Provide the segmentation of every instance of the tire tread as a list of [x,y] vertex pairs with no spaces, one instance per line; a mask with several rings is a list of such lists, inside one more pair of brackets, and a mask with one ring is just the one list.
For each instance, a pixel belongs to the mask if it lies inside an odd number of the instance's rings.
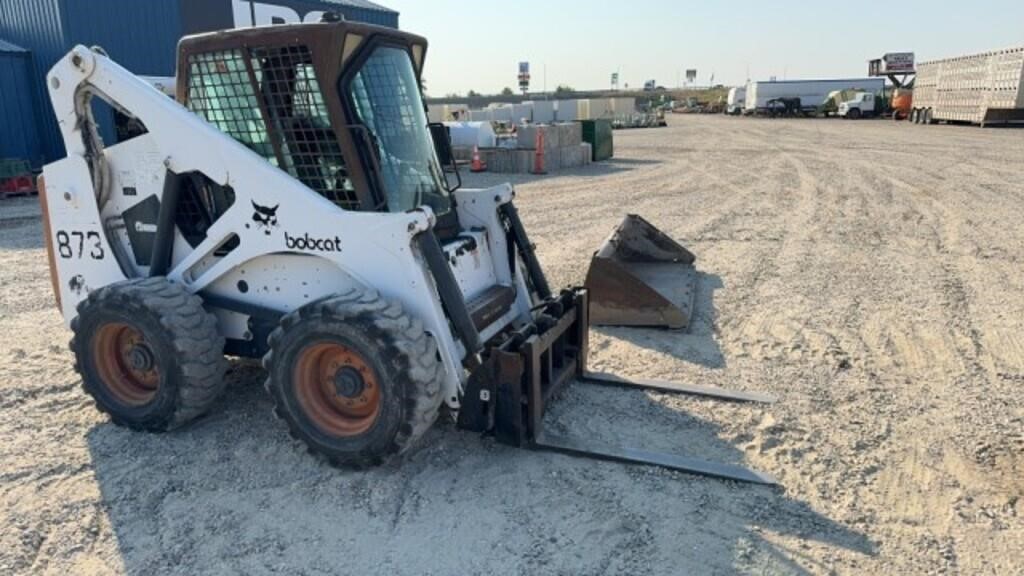
[[110,415],[115,424],[138,430],[153,432],[165,432],[183,426],[206,412],[219,397],[226,386],[225,376],[229,365],[223,354],[225,340],[218,330],[216,319],[204,309],[202,299],[162,277],[129,280],[107,286],[93,292],[78,306],[78,315],[72,322],[73,337],[70,346],[76,357],[75,368],[83,378],[83,387],[89,395],[96,399],[95,383],[86,375],[80,358],[89,351],[83,349],[85,338],[79,332],[81,317],[110,306],[123,306],[133,303],[152,311],[166,331],[175,352],[181,375],[171,411],[158,421],[139,424],[126,420],[96,401],[97,409]]
[[354,289],[310,304],[285,316],[269,337],[270,351],[263,357],[263,364],[268,373],[265,387],[275,403],[274,414],[287,424],[290,436],[304,442],[303,434],[298,425],[290,419],[284,406],[283,387],[289,383],[274,381],[275,365],[283,356],[279,349],[286,334],[304,322],[323,320],[367,327],[374,338],[382,343],[386,354],[400,362],[400,374],[408,380],[401,427],[388,447],[381,454],[347,455],[343,458],[319,450],[307,442],[307,446],[311,452],[327,459],[332,465],[362,468],[378,465],[391,456],[407,452],[436,421],[442,403],[441,384],[445,374],[444,365],[439,361],[435,341],[424,329],[422,322],[409,316],[399,303],[385,299],[377,291]]

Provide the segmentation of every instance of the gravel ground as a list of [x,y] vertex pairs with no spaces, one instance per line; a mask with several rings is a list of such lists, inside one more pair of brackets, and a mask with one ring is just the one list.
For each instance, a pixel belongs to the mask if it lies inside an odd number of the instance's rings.
[[[53,306],[34,199],[0,200],[0,573],[31,574],[571,574],[1024,574],[1024,410],[1018,400],[1024,380],[1024,132],[964,127],[918,127],[879,121],[776,121],[711,117],[672,117],[670,129],[617,132],[617,160],[542,179],[516,178],[520,210],[554,284],[581,283],[589,257],[627,211],[641,213],[696,252],[702,273],[695,324],[690,334],[614,328],[593,331],[593,366],[610,371],[775,393],[781,402],[768,408],[713,403],[658,394],[574,386],[548,416],[549,427],[595,438],[751,466],[778,476],[783,488],[752,487],[669,472],[511,449],[439,423],[427,436],[424,448],[397,463],[366,472],[335,471],[307,455],[272,417],[258,366],[234,363],[227,395],[209,417],[173,434],[152,437],[116,428],[95,411],[80,387],[66,344],[70,337]],[[471,183],[496,183],[506,178],[487,174]]]

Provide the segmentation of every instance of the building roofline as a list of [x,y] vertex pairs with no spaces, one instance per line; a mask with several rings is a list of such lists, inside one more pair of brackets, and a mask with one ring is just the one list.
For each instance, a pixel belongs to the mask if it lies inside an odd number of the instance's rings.
[[320,0],[325,3],[336,4],[347,7],[361,9],[398,15],[399,12],[368,0]]

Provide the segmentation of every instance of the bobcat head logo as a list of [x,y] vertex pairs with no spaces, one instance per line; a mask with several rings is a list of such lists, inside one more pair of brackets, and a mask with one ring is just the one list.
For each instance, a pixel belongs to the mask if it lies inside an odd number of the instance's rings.
[[279,209],[280,205],[269,208],[258,204],[253,201],[251,201],[254,211],[252,218],[258,228],[264,231],[267,236],[271,235],[272,229],[278,226],[277,210]]
[[69,282],[69,288],[76,296],[81,297],[84,291],[86,294],[90,291],[86,284],[85,278],[81,275],[75,275]]

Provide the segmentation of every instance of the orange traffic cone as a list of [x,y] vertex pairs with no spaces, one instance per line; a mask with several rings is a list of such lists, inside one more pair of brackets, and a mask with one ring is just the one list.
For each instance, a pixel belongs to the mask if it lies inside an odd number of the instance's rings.
[[487,169],[486,165],[482,162],[478,146],[474,146],[472,160],[471,168],[471,172],[476,173],[485,172]]
[[543,129],[537,127],[536,148],[533,174],[541,175],[546,174],[545,165],[545,137]]

